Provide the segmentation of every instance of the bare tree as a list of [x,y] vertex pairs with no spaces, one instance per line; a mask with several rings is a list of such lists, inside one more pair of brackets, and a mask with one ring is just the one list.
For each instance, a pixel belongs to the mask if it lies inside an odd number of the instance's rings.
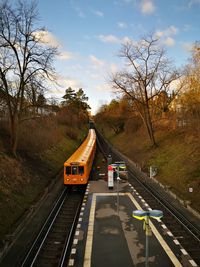
[[150,36],[137,42],[130,41],[122,45],[120,53],[120,57],[124,58],[127,64],[125,70],[116,73],[112,75],[111,81],[114,89],[124,93],[134,102],[136,108],[140,115],[147,130],[150,140],[153,145],[156,145],[152,120],[151,111],[151,106],[154,99],[160,92],[169,90],[170,84],[175,80],[179,78],[179,74],[172,65],[170,61],[165,57],[165,53],[164,49],[159,46],[159,41]]
[[[44,95],[45,91],[47,91],[44,83],[45,81],[45,79],[43,79],[39,76],[40,77],[32,76],[27,84],[26,83],[25,97],[28,103],[28,108],[30,108],[33,115],[38,113],[38,98],[40,95]],[[26,108],[25,106],[24,108]]]
[[3,90],[7,95],[7,104],[9,113],[11,144],[13,154],[16,155],[18,136],[18,131],[23,112],[25,97],[30,84],[34,77],[40,78],[51,78],[54,72],[52,63],[57,52],[57,48],[49,45],[43,41],[41,33],[45,34],[45,29],[36,27],[38,16],[37,10],[35,2],[28,3],[25,1],[23,2],[19,0],[15,6],[10,5],[9,1],[1,1],[0,6],[0,83]]

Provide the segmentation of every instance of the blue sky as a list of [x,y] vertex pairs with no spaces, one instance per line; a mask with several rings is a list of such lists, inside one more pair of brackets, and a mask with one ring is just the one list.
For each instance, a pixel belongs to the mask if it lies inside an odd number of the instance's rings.
[[53,87],[48,96],[60,98],[64,95],[65,89],[70,86],[76,90],[82,87],[89,99],[89,104],[94,114],[102,104],[108,103],[115,96],[112,91],[109,82],[109,73],[119,70],[123,64],[118,55],[122,42],[131,39],[137,41],[142,37],[150,33],[160,37],[162,43],[165,47],[167,51],[167,55],[172,59],[177,67],[185,65],[190,54],[189,51],[191,47],[192,43],[199,40],[200,32],[200,0],[97,0],[38,0],[38,7],[40,18],[40,24],[48,29],[47,37],[50,42],[59,46],[60,55],[57,58],[55,65],[58,76],[60,87]]

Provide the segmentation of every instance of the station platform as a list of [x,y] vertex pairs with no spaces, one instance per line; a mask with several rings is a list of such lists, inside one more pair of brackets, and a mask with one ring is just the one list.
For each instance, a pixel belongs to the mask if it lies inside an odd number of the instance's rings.
[[[146,210],[152,210],[145,201],[128,182],[114,183],[114,188],[111,190],[108,189],[107,182],[101,179],[97,181],[92,181],[88,184],[82,207],[73,243],[69,262],[67,266],[86,267],[120,267],[145,266],[145,232],[143,229],[143,222],[132,217],[133,210],[141,209]],[[155,220],[151,219],[150,224],[152,234],[149,238],[149,251],[148,266],[157,266],[161,267],[180,266],[197,266],[187,255],[173,237],[161,220]]]

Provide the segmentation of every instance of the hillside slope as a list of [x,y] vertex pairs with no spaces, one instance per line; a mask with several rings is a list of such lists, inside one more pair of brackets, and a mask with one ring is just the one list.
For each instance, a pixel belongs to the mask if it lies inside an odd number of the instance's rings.
[[28,154],[21,151],[18,155],[17,159],[10,156],[4,148],[3,143],[4,139],[0,138],[0,248],[4,245],[5,241],[16,227],[18,222],[23,214],[31,208],[40,198],[44,193],[46,187],[50,184],[57,174],[63,167],[64,162],[80,144],[81,140],[84,138],[87,131],[86,127],[83,129],[77,129],[77,139],[72,139],[66,135],[61,138],[59,142],[55,144],[49,149],[43,151],[38,154]]
[[[199,137],[192,134],[186,134],[182,131],[178,130],[161,131],[157,131],[156,138],[158,146],[154,148],[150,146],[148,138],[142,129],[134,133],[125,133],[115,134],[107,128],[103,128],[104,135],[116,148],[127,156],[141,167],[141,169],[149,175],[149,167],[153,166],[157,167],[157,175],[154,177],[161,183],[170,187],[171,191],[184,200],[189,201],[192,207],[200,212],[200,146]],[[189,192],[189,188],[192,188],[193,192]]]

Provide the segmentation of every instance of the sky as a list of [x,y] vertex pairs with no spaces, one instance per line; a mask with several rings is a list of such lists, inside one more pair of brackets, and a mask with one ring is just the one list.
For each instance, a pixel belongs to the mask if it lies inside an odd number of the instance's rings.
[[52,86],[48,96],[61,99],[68,87],[72,87],[75,91],[82,87],[89,99],[88,103],[91,107],[92,114],[95,114],[103,104],[107,104],[116,96],[111,87],[110,78],[110,74],[121,69],[123,65],[122,59],[118,57],[122,43],[130,39],[136,41],[149,34],[152,34],[159,37],[167,52],[167,56],[172,59],[177,67],[184,66],[189,58],[192,44],[200,39],[200,0],[92,0],[37,0],[40,20],[40,25],[46,27],[48,31],[46,37],[49,42],[58,46],[60,54],[56,58],[55,66],[58,77],[59,86]]

